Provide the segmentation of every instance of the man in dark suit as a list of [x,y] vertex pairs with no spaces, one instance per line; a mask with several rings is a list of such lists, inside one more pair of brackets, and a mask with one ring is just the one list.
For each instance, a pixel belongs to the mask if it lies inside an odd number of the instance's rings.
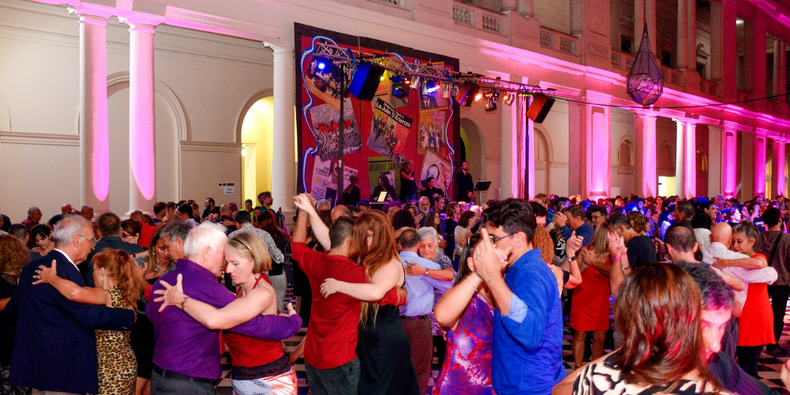
[[473,197],[474,184],[472,176],[468,172],[468,162],[462,162],[460,169],[456,177],[456,200],[460,201],[473,202],[472,195]]
[[421,195],[429,198],[432,205],[436,195],[444,196],[444,192],[439,188],[436,185],[435,181],[435,177],[431,176],[426,179],[426,187],[421,191]]
[[134,313],[130,310],[109,308],[105,306],[83,304],[70,301],[49,284],[33,285],[35,275],[39,265],[51,266],[52,262],[57,261],[57,275],[81,286],[85,285],[76,265],[86,259],[96,242],[90,222],[79,216],[69,216],[58,224],[52,234],[56,247],[46,256],[28,263],[21,272],[19,286],[6,308],[5,314],[18,321],[10,377],[10,385],[29,387],[42,391],[73,393],[98,393],[98,368],[95,329],[118,330],[131,330],[134,320]]

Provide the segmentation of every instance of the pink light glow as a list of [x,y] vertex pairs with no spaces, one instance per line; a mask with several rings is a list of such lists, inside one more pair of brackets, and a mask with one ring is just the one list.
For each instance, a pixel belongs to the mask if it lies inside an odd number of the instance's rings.
[[591,108],[591,126],[588,137],[588,161],[589,165],[588,172],[588,193],[590,198],[595,199],[603,197],[608,197],[610,190],[610,163],[611,136],[607,114],[605,109],[599,108]]
[[90,191],[92,196],[85,196],[85,204],[92,204],[96,210],[102,211],[103,207],[96,207],[97,203],[107,202],[109,193],[110,173],[107,101],[105,25],[105,16],[81,15],[80,22],[81,80],[81,102],[82,108],[80,116],[83,149],[90,152],[83,152],[83,159],[90,155],[90,163],[86,164],[88,168],[86,172],[90,174]]
[[656,148],[656,116],[651,114],[645,115],[637,115],[636,119],[637,131],[637,136],[641,137],[641,146],[637,147],[641,152],[641,165],[642,177],[641,192],[643,197],[653,197],[658,196],[656,171],[657,167]]
[[686,123],[686,130],[684,136],[685,137],[684,148],[685,155],[684,162],[684,194],[686,198],[697,197],[696,190],[696,135],[695,130],[697,126],[693,123]]
[[732,196],[735,194],[736,184],[736,170],[737,138],[735,130],[724,130],[724,137],[722,147],[722,157],[723,163],[722,180],[722,184],[723,193],[728,196]]
[[[133,189],[131,193],[139,192],[145,200],[150,201],[154,199],[156,190],[155,173],[155,153],[154,70],[153,48],[155,31],[152,26],[144,24],[131,24],[130,33],[130,57],[132,61],[130,72],[130,166],[134,182],[130,185]],[[135,202],[134,206],[145,202]],[[131,207],[136,210],[142,207]]]

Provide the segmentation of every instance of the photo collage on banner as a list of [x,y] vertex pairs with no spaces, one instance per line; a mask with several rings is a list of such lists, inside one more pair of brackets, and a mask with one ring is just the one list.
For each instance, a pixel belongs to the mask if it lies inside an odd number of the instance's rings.
[[[454,166],[459,165],[460,121],[458,104],[440,84],[431,82],[412,88],[402,74],[387,70],[384,74],[371,101],[360,100],[349,94],[343,104],[344,170],[344,186],[349,187],[351,174],[357,176],[362,199],[368,199],[383,173],[398,193],[400,189],[399,171],[406,160],[412,160],[419,184],[424,186],[428,177],[436,178],[436,185],[448,194],[453,185]],[[405,62],[426,64],[430,61],[432,66],[457,70],[459,60],[440,55],[423,52],[367,38],[345,35],[295,23],[295,36],[297,52],[297,127],[299,162],[298,192],[309,192],[317,199],[335,200],[338,196],[338,139],[340,131],[340,92],[343,75],[340,68],[317,52],[319,42],[366,53],[387,56],[397,56]],[[346,75],[346,88],[353,77],[353,70]]]

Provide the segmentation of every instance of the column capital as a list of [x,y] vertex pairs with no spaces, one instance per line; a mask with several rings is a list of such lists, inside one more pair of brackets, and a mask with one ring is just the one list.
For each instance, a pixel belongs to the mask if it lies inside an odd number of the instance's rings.
[[755,135],[762,137],[769,137],[769,132],[767,129],[756,127],[754,130]]
[[728,121],[724,120],[723,122],[722,120],[722,126],[724,130],[729,131],[735,131],[739,130],[740,126],[737,122]]
[[267,42],[263,42],[264,46],[272,49],[275,54],[294,53],[295,49],[295,46],[293,42],[287,42],[283,40],[279,40],[275,41]]
[[631,109],[630,112],[632,112],[636,117],[649,118],[657,118],[659,114],[658,111],[653,110],[652,106],[648,109]]
[[116,8],[96,4],[84,3],[78,3],[68,7],[69,12],[77,14],[80,18],[80,22],[100,24],[106,25],[106,20],[116,14]]
[[[609,94],[589,90],[585,90],[583,93],[584,97],[595,102],[603,104],[610,104],[612,100],[613,96]],[[590,106],[594,106],[594,104],[589,104]]]
[[123,14],[118,17],[119,21],[130,26],[130,31],[138,31],[136,30],[145,31],[150,31],[151,33],[155,33],[155,28],[160,24],[165,22],[164,16],[150,14],[132,11]]

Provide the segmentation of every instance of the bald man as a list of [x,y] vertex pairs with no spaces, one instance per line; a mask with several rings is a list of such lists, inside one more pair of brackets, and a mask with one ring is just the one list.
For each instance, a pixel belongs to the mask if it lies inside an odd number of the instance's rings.
[[351,211],[344,205],[338,205],[332,209],[330,216],[332,223],[336,220],[341,217],[346,217],[351,218]]

